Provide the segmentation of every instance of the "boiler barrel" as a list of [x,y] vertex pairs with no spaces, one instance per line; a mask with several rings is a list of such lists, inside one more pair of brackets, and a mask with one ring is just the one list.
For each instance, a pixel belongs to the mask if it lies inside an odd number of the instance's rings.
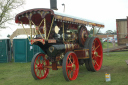
[[47,50],[47,55],[50,57],[55,57],[63,52],[64,53],[68,52],[69,51],[73,51],[71,50],[78,49],[79,48],[79,44],[78,44],[66,43],[68,44],[63,44],[55,45],[51,45]]

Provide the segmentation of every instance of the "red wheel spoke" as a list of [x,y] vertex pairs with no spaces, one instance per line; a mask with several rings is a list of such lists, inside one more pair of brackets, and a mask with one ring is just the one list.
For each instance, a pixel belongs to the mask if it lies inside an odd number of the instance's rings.
[[75,60],[73,58],[73,64],[75,64]]
[[99,45],[95,48],[96,51],[98,47],[99,49],[100,45]]
[[41,74],[41,70],[39,70],[39,77]]
[[38,65],[36,62],[34,63],[37,65]]
[[69,57],[70,64],[71,63],[72,64],[71,58],[71,54]]
[[46,61],[42,60],[42,64]]
[[93,44],[92,49],[93,50],[95,50],[95,46]]
[[38,59],[39,64],[40,64],[40,60]]
[[91,58],[94,60],[94,57]]
[[96,56],[100,57],[102,56],[98,55]]
[[93,63],[93,65],[94,67],[96,60],[95,60],[91,62]]
[[71,79],[71,72],[73,71],[69,70],[69,75]]
[[75,64],[75,59],[73,57],[73,63],[71,64]]
[[36,75],[39,69],[38,68],[36,72],[35,70],[36,73]]
[[43,70],[44,75],[45,73],[43,68]]
[[97,66],[99,66],[97,62],[95,62]]

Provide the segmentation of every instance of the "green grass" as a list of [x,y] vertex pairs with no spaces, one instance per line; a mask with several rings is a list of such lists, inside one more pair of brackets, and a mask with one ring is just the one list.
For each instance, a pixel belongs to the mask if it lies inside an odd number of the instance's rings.
[[[111,43],[104,42],[102,43],[103,49],[109,48],[112,48],[113,46],[113,44]],[[116,42],[115,45],[116,46],[118,46]]]
[[[62,69],[56,70],[57,71],[52,70],[51,69],[47,78],[42,80],[34,80],[34,79],[31,74],[31,63],[0,63],[0,85],[127,85],[128,83],[128,67],[125,61],[126,60],[128,59],[128,51],[124,51],[126,52],[117,52],[109,53],[109,55],[108,56],[105,52],[103,59],[103,65],[100,71],[96,72],[91,72],[86,70],[85,66],[80,66],[79,73],[79,74],[76,80],[75,81],[71,81],[69,82],[65,81],[64,77],[63,76]],[[109,82],[105,82],[105,74],[106,72],[111,74],[111,81]]]

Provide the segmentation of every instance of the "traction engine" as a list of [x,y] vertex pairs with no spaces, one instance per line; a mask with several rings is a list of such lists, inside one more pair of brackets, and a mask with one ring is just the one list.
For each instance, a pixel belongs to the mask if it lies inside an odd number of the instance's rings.
[[103,58],[103,54],[102,45],[99,38],[95,37],[88,37],[87,26],[92,26],[92,30],[95,27],[103,28],[105,26],[102,24],[90,21],[76,17],[58,13],[50,9],[39,8],[37,9],[32,9],[24,11],[16,15],[15,20],[16,23],[21,24],[24,30],[25,33],[27,28],[23,25],[29,25],[30,27],[30,35],[27,35],[29,40],[32,44],[38,45],[44,52],[45,53],[39,53],[35,54],[31,62],[31,72],[34,79],[44,79],[48,76],[49,72],[49,69],[56,70],[57,70],[62,67],[63,71],[63,75],[65,79],[65,80],[69,81],[74,80],[77,78],[79,70],[79,65],[81,65],[85,64],[86,67],[88,71],[99,71],[102,65]]

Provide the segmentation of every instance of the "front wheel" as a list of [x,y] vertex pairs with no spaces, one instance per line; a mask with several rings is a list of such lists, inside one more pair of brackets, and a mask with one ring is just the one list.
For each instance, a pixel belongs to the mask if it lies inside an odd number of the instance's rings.
[[35,54],[32,60],[31,65],[31,69],[32,77],[33,75],[34,79],[38,80],[36,79],[43,79],[47,77],[49,72],[49,69],[44,67],[45,66],[49,66],[49,59],[48,61],[45,57],[45,54],[41,53],[36,53],[38,54]]
[[65,80],[69,81],[74,80],[77,78],[79,70],[79,66],[78,59],[75,53],[71,51],[66,53],[64,58],[63,61],[62,67],[63,69],[63,73]]

